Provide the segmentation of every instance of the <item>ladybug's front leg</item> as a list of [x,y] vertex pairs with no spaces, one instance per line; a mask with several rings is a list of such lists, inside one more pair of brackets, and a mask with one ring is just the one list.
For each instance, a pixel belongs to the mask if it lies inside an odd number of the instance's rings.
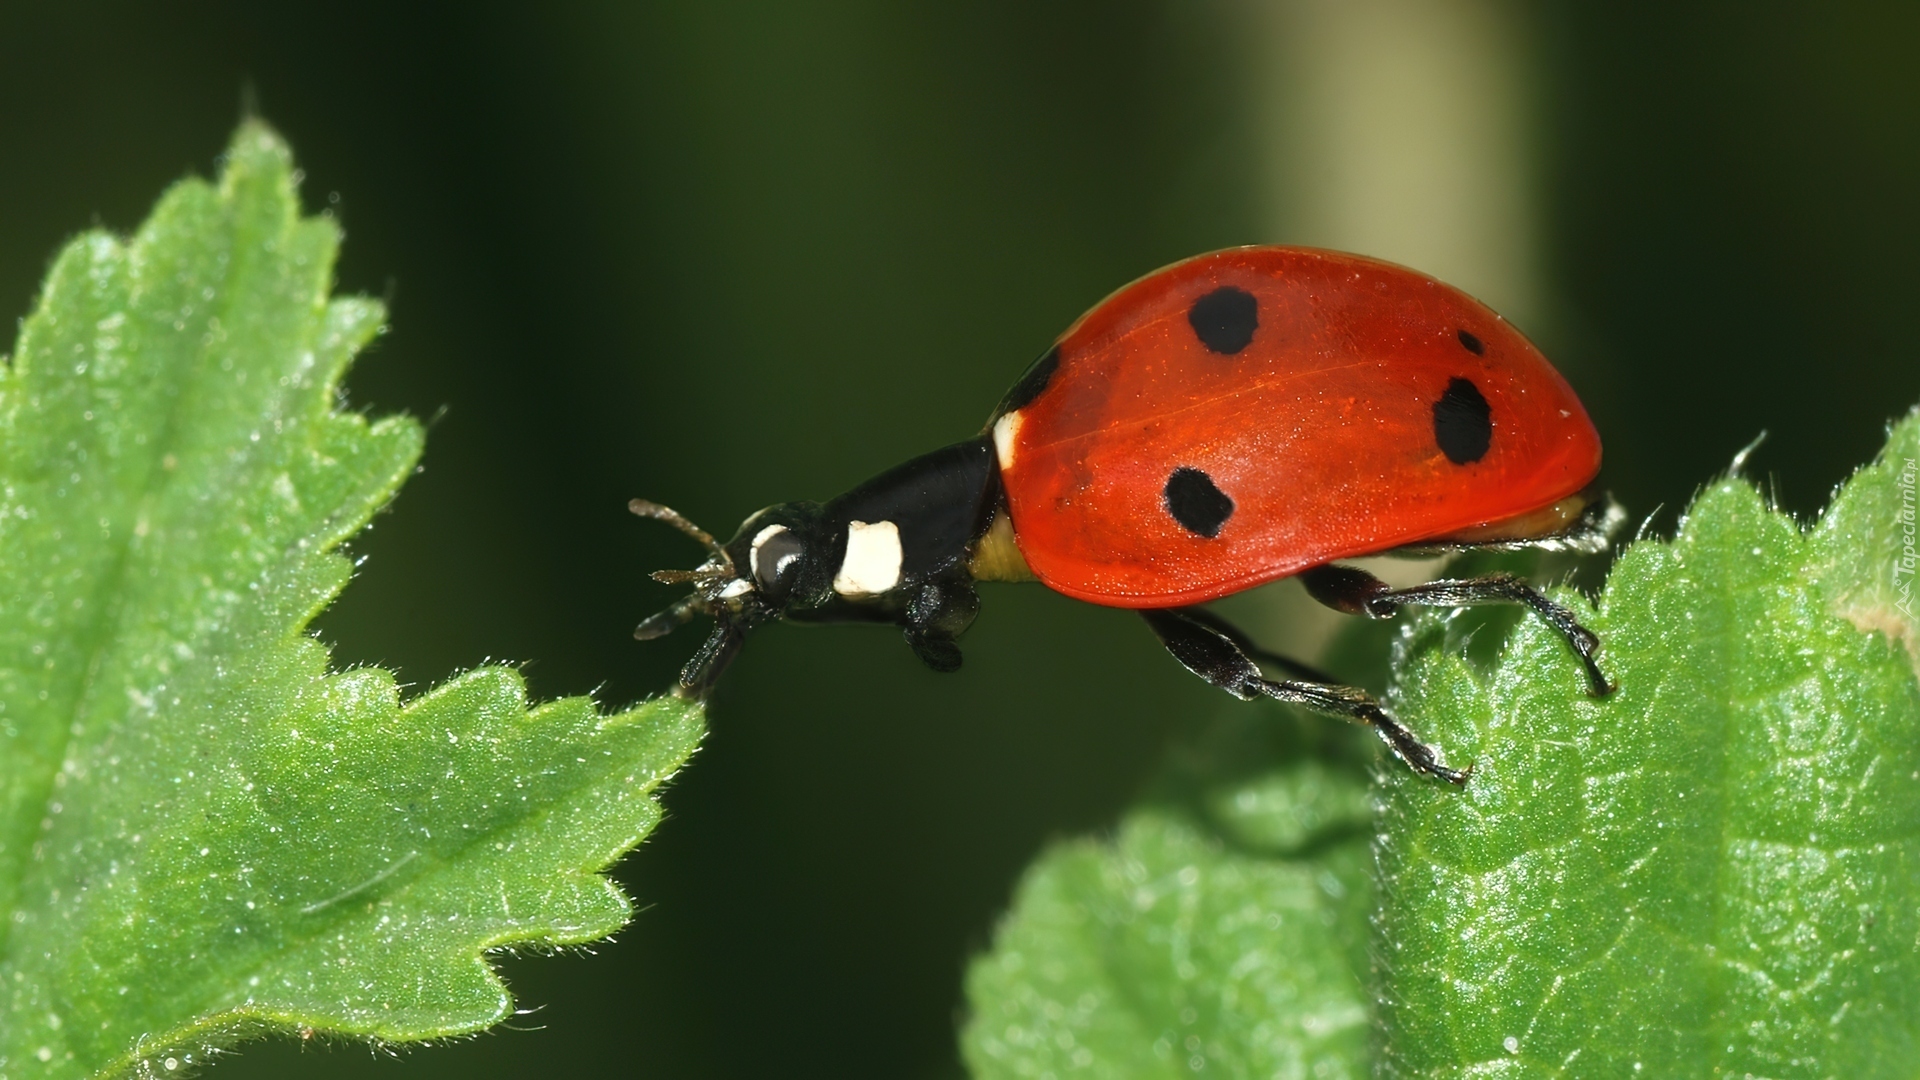
[[746,637],[744,631],[737,623],[725,618],[718,619],[708,638],[683,668],[677,692],[679,696],[697,701],[705,701],[723,672],[737,654]]
[[1591,695],[1597,697],[1611,693],[1614,688],[1595,660],[1601,644],[1596,634],[1579,623],[1570,609],[1549,599],[1513,575],[1502,573],[1476,578],[1440,580],[1396,590],[1368,572],[1353,567],[1329,564],[1302,572],[1298,577],[1314,599],[1339,611],[1376,618],[1392,618],[1403,605],[1459,607],[1493,603],[1516,603],[1528,606],[1564,638],[1583,664]]
[[962,658],[955,640],[972,622],[981,607],[978,596],[970,581],[956,575],[927,582],[914,590],[903,612],[901,623],[906,640],[919,658],[929,667],[938,672],[953,672],[961,666]]
[[[1179,608],[1145,610],[1141,612],[1167,649],[1182,665],[1211,684],[1247,701],[1260,696],[1299,705],[1373,728],[1394,752],[1416,771],[1461,785],[1468,779],[1472,769],[1456,770],[1440,764],[1434,748],[1418,739],[1363,690],[1328,682],[1267,679],[1249,656],[1245,635],[1212,613]],[[1281,661],[1288,666],[1300,667],[1290,661]]]

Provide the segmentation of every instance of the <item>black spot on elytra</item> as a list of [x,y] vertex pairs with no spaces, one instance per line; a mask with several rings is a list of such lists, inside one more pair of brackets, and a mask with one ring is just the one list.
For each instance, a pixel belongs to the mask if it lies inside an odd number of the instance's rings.
[[1457,332],[1457,336],[1461,345],[1476,356],[1483,356],[1485,352],[1485,345],[1481,339],[1467,330],[1462,329]]
[[1258,325],[1258,307],[1256,299],[1249,293],[1231,286],[1223,286],[1197,299],[1189,309],[1188,319],[1198,338],[1210,351],[1225,355],[1236,354],[1250,344]]
[[1191,467],[1180,467],[1171,474],[1164,488],[1164,498],[1168,510],[1178,523],[1191,532],[1209,539],[1216,537],[1236,509],[1233,500],[1220,490],[1205,472]]
[[1456,464],[1463,465],[1477,461],[1485,455],[1490,445],[1492,433],[1489,405],[1474,383],[1467,379],[1455,377],[1451,380],[1445,393],[1433,405],[1435,441],[1449,460]]
[[1056,344],[1035,361],[1021,378],[1007,393],[995,413],[995,418],[1024,408],[1040,396],[1048,386],[1058,367],[1060,360],[1060,348]]

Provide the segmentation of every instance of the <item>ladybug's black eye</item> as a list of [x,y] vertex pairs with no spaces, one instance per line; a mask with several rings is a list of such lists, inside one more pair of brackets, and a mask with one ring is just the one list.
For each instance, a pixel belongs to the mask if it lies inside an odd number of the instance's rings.
[[790,587],[794,571],[800,563],[805,547],[801,537],[783,525],[770,525],[760,531],[753,541],[751,552],[752,573],[758,587],[770,600],[781,601]]

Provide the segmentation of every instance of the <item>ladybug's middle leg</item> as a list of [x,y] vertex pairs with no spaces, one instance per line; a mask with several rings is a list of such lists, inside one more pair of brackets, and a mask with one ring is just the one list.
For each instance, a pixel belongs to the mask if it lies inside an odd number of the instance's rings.
[[1595,661],[1601,644],[1596,634],[1579,623],[1572,611],[1542,594],[1514,575],[1502,573],[1475,578],[1439,580],[1405,588],[1393,588],[1370,573],[1354,567],[1330,564],[1302,572],[1298,576],[1312,598],[1338,611],[1375,618],[1392,618],[1403,605],[1459,607],[1493,603],[1525,604],[1555,629],[1567,642],[1582,663],[1592,697],[1606,696],[1615,689]]
[[[1244,634],[1216,615],[1191,608],[1145,609],[1141,613],[1176,660],[1209,683],[1246,701],[1263,696],[1305,707],[1373,728],[1394,752],[1414,770],[1458,784],[1464,783],[1472,770],[1455,770],[1441,764],[1434,748],[1418,739],[1363,690],[1327,681],[1275,680],[1266,678],[1249,654]],[[1280,664],[1298,669],[1301,665],[1275,657]]]
[[1306,682],[1338,685],[1341,680],[1324,670],[1266,649],[1258,645],[1243,631],[1229,621],[1208,609],[1196,606],[1177,609],[1182,617],[1198,623],[1226,637],[1246,656],[1258,663],[1285,670],[1292,677]]

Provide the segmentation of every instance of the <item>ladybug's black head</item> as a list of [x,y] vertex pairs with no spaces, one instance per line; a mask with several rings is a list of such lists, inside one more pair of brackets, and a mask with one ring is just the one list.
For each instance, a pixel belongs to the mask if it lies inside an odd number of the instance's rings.
[[834,572],[833,537],[821,535],[821,505],[809,502],[778,504],[751,515],[725,546],[670,508],[636,498],[629,504],[633,513],[668,523],[706,546],[710,557],[697,569],[658,571],[651,576],[664,584],[691,583],[693,593],[642,622],[635,630],[635,639],[648,640],[663,636],[703,612],[716,620],[712,635],[681,673],[681,692],[703,698],[732,658],[748,630],[767,622],[820,605],[831,597]]
[[920,456],[871,479],[826,503],[798,502],[775,505],[750,516],[724,546],[669,508],[637,499],[629,505],[636,514],[664,521],[706,546],[709,558],[697,569],[658,572],[656,581],[692,584],[692,594],[640,624],[635,636],[643,640],[662,636],[702,612],[716,620],[712,635],[681,673],[681,694],[704,697],[752,628],[780,618],[817,622],[881,622],[899,625],[918,656],[940,671],[957,669],[960,655],[952,642],[979,609],[971,570],[975,542],[987,532],[998,504],[998,470],[991,438],[982,436]]

